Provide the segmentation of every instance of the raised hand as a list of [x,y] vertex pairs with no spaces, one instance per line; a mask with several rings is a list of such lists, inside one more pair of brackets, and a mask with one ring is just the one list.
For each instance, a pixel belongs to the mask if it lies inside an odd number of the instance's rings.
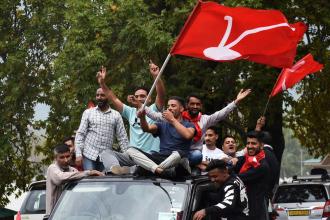
[[103,84],[105,82],[105,78],[107,73],[106,74],[106,69],[103,65],[100,70],[101,71],[98,71],[96,76],[99,84]]
[[235,103],[236,104],[237,104],[247,96],[251,93],[251,89],[246,89],[245,91],[242,89],[241,89],[236,98]]
[[265,126],[266,120],[265,116],[261,116],[257,121],[255,130],[257,131],[261,131],[264,126]]
[[153,60],[150,60],[149,67],[150,73],[151,73],[153,77],[157,77],[157,76],[159,73],[159,67],[155,64],[151,61]]

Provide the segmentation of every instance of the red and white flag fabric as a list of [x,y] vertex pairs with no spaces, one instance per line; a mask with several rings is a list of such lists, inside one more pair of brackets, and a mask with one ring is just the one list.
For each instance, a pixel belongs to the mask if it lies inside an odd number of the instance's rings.
[[303,79],[306,75],[314,73],[321,70],[323,67],[323,65],[319,63],[314,60],[312,55],[308,54],[300,60],[293,66],[290,68],[284,68],[279,76],[277,81],[270,95],[270,97],[275,96],[275,95],[292,87],[297,83]]
[[259,10],[242,7],[231,8],[212,2],[205,2],[199,1],[184,26],[176,42],[173,46],[170,53],[173,55],[181,55],[222,62],[241,59],[246,59],[251,61],[268,65],[280,68],[291,67],[295,58],[297,44],[301,40],[306,29],[305,24],[300,22],[290,25],[284,15],[279,10]]

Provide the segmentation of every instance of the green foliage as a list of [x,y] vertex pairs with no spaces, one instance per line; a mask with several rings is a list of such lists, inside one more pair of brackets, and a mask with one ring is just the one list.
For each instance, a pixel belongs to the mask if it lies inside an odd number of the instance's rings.
[[[5,172],[1,172],[0,195],[0,206],[6,203],[7,193],[13,191],[15,186],[23,189],[32,177],[38,174],[38,166],[29,160],[33,146],[36,140],[32,129],[46,128],[46,142],[44,146],[37,146],[37,151],[47,156],[44,163],[49,164],[51,157],[51,148],[78,128],[82,112],[86,107],[88,101],[93,99],[97,86],[95,75],[101,65],[107,66],[108,73],[107,83],[123,101],[133,92],[133,88],[138,85],[150,86],[152,82],[148,69],[149,58],[160,65],[164,60],[190,12],[196,3],[196,0],[186,0],[182,1],[168,0],[155,1],[149,0],[33,0],[13,1],[5,0],[0,2],[0,119],[1,167]],[[297,59],[310,52],[320,61],[326,64],[324,71],[303,81],[298,87],[299,98],[297,102],[285,93],[272,99],[266,115],[268,119],[267,126],[273,135],[278,156],[281,157],[284,147],[284,142],[282,130],[284,120],[287,126],[293,129],[296,137],[315,154],[324,154],[330,151],[329,138],[325,128],[329,126],[329,106],[327,98],[329,97],[329,27],[328,2],[323,0],[285,1],[236,0],[222,2],[226,5],[282,10],[290,22],[305,21],[309,26],[305,41],[299,46]],[[211,113],[223,107],[234,99],[240,88],[252,88],[253,92],[228,119],[219,125],[223,134],[230,132],[240,136],[244,142],[244,132],[254,127],[257,118],[262,114],[269,94],[280,70],[245,61],[237,61],[229,63],[219,63],[177,56],[172,58],[165,70],[163,78],[165,82],[168,95],[178,95],[185,96],[192,92],[201,94],[204,98],[204,112]],[[44,103],[50,106],[51,110],[47,121],[33,122],[35,103]],[[283,103],[287,106],[285,120],[283,116]],[[11,185],[14,180],[17,186]]]
[[35,145],[37,140],[33,131],[34,124],[32,120],[34,113],[34,106],[39,102],[43,102],[45,98],[43,91],[49,88],[49,77],[47,69],[49,68],[53,53],[56,46],[55,33],[47,26],[51,24],[52,16],[48,14],[52,7],[58,8],[50,2],[46,11],[44,1],[1,1],[0,6],[0,22],[1,26],[0,43],[0,132],[0,168],[1,172],[0,177],[0,207],[4,206],[8,201],[8,195],[17,188],[23,190],[34,176],[39,169],[40,165],[33,162],[31,158],[32,146]]

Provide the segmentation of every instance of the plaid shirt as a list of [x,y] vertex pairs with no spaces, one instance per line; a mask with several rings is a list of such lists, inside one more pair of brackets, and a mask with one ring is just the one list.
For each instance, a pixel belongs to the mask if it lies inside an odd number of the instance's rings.
[[119,143],[121,151],[126,151],[128,144],[128,140],[126,131],[123,122],[122,118],[119,112],[109,108],[106,112],[102,112],[98,107],[94,107],[84,111],[79,128],[76,134],[75,143],[76,157],[80,157],[83,155],[87,158],[96,161],[97,157],[106,149],[112,149],[113,142],[115,134]]

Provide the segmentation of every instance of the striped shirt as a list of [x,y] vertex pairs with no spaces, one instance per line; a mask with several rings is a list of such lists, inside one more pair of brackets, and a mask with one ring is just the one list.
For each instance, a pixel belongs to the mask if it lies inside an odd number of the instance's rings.
[[105,150],[108,149],[112,150],[114,139],[115,135],[119,143],[121,151],[123,152],[127,149],[128,145],[128,140],[127,135],[122,118],[119,112],[114,110],[110,108],[107,111],[103,112],[97,107],[93,107],[84,111],[79,128],[76,134],[75,143],[76,157],[84,156],[89,159],[95,161],[100,154]]
[[206,215],[211,215],[224,218],[228,220],[245,220],[249,217],[248,198],[245,186],[241,179],[235,175],[231,175],[227,181],[222,185],[219,194],[223,196],[220,198],[219,203],[213,206],[209,207],[205,209]]

